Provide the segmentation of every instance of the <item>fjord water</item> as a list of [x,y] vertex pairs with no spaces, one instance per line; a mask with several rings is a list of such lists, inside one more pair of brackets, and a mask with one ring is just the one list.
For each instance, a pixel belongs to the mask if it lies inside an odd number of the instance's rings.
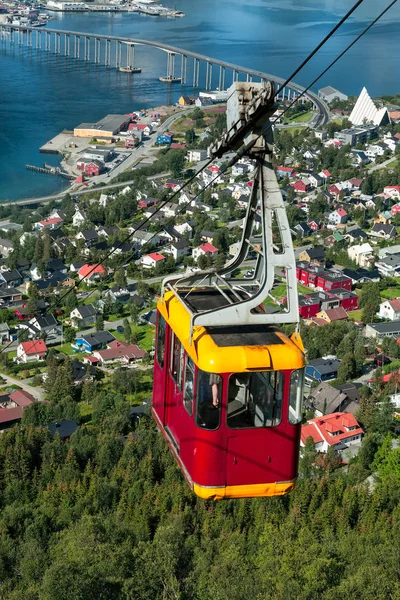
[[[94,122],[108,113],[122,113],[173,102],[183,93],[191,94],[191,65],[188,66],[188,86],[167,86],[158,81],[158,76],[166,72],[166,53],[136,47],[136,63],[144,69],[140,75],[128,76],[113,69],[26,48],[0,44],[0,199],[14,199],[39,196],[59,191],[65,183],[60,178],[37,174],[25,170],[25,164],[41,165],[44,161],[55,163],[58,158],[39,154],[39,147],[63,129],[70,129],[82,122]],[[284,77],[288,76],[349,8],[354,3],[350,0],[202,0],[176,0],[176,8],[187,13],[184,19],[167,19],[137,14],[57,14],[57,19],[48,23],[51,28],[158,40],[177,46]],[[358,94],[364,84],[372,95],[399,93],[400,58],[398,52],[398,39],[400,8],[395,7],[316,87],[330,84],[349,94]],[[372,0],[367,0],[358,12],[296,78],[296,82],[306,85],[352,40],[381,9],[382,4]],[[165,5],[174,6],[175,0],[163,0]]]

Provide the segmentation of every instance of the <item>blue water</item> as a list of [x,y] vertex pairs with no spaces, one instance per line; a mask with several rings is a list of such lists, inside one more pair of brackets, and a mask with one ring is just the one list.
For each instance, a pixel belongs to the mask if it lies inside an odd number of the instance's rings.
[[[192,93],[190,85],[184,88],[162,84],[156,78],[166,72],[166,54],[153,50],[136,48],[136,62],[144,71],[133,77],[103,66],[97,67],[84,62],[26,48],[12,47],[0,43],[0,199],[14,199],[44,195],[60,190],[65,183],[59,178],[36,174],[25,170],[25,164],[41,165],[44,161],[56,163],[58,158],[39,154],[38,148],[63,129],[70,129],[82,122],[93,122],[108,113],[124,113],[144,107],[157,106],[175,101],[181,93]],[[59,29],[153,39],[282,76],[288,76],[349,8],[354,0],[189,0],[176,0],[176,7],[187,13],[184,19],[165,19],[136,14],[57,14],[57,20],[51,21],[48,26]],[[399,93],[400,57],[398,51],[400,7],[395,6],[386,17],[327,74],[316,87],[330,84],[348,94],[358,94],[364,84],[371,95]],[[306,85],[359,33],[381,8],[383,3],[375,0],[366,0],[358,12],[296,78],[296,82]],[[173,0],[164,0],[164,4],[174,5]],[[188,64],[189,83],[192,64]]]

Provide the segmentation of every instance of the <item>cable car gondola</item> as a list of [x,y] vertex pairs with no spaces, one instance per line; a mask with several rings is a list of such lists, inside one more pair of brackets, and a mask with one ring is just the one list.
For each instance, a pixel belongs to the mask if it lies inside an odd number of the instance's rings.
[[[241,148],[257,162],[239,253],[222,270],[199,272],[181,277],[171,276],[164,280],[157,308],[157,322],[152,413],[189,485],[198,496],[205,499],[237,498],[285,495],[293,489],[297,478],[305,360],[302,342],[297,331],[289,337],[279,329],[279,324],[299,322],[295,262],[290,230],[280,190],[271,164],[272,134],[268,119],[274,113],[274,88],[270,82],[260,84],[237,82],[230,88],[227,112],[228,133],[213,151],[213,156],[220,156],[228,150]],[[271,295],[276,269],[286,277],[286,305],[280,312],[270,311],[264,300]],[[245,279],[235,278],[234,273],[247,257],[249,251],[258,253],[253,276]],[[257,215],[262,227],[257,229]]]

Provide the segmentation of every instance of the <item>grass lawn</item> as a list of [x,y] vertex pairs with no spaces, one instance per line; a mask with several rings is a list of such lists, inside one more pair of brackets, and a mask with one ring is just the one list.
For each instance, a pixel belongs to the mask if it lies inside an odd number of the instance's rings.
[[91,420],[92,412],[92,405],[88,404],[84,401],[82,401],[78,403],[80,414],[81,417],[83,422],[86,423],[90,421]]
[[392,299],[397,298],[400,294],[400,285],[393,287],[387,288],[380,292],[381,297],[384,299]]
[[292,135],[293,135],[301,131],[303,131],[307,128],[302,127],[294,126],[292,127],[286,127],[285,126],[284,131],[288,132]]
[[313,115],[313,111],[307,111],[309,112],[302,113],[297,116],[291,117],[290,116],[287,120],[288,123],[304,123],[310,121]]
[[154,329],[148,325],[138,325],[132,327],[132,331],[137,337],[137,342],[140,348],[142,348],[149,352],[152,350],[155,333]]
[[64,344],[57,346],[54,347],[54,351],[55,350],[66,355],[70,356],[74,355],[78,355],[80,353],[74,352],[74,351],[70,344],[71,343],[64,343]]
[[360,309],[353,311],[349,311],[348,314],[349,319],[356,320],[361,320],[362,309]]

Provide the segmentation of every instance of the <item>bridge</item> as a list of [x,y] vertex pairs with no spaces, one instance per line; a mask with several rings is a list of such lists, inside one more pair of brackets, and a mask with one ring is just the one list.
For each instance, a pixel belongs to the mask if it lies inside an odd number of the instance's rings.
[[[21,46],[87,61],[130,72],[136,69],[140,70],[140,65],[135,65],[135,47],[139,46],[157,49],[167,54],[167,69],[161,80],[171,84],[175,83],[188,84],[188,60],[193,64],[189,66],[193,88],[201,87],[206,90],[212,90],[214,85],[218,85],[219,90],[225,90],[232,83],[239,80],[253,81],[273,81],[281,86],[285,79],[264,72],[237,65],[157,41],[80,32],[0,23],[0,43]],[[313,126],[325,125],[329,118],[329,111],[327,106],[315,93],[308,91],[305,96],[314,104],[319,114]],[[304,87],[291,81],[281,92],[280,98],[291,100],[304,91]]]

